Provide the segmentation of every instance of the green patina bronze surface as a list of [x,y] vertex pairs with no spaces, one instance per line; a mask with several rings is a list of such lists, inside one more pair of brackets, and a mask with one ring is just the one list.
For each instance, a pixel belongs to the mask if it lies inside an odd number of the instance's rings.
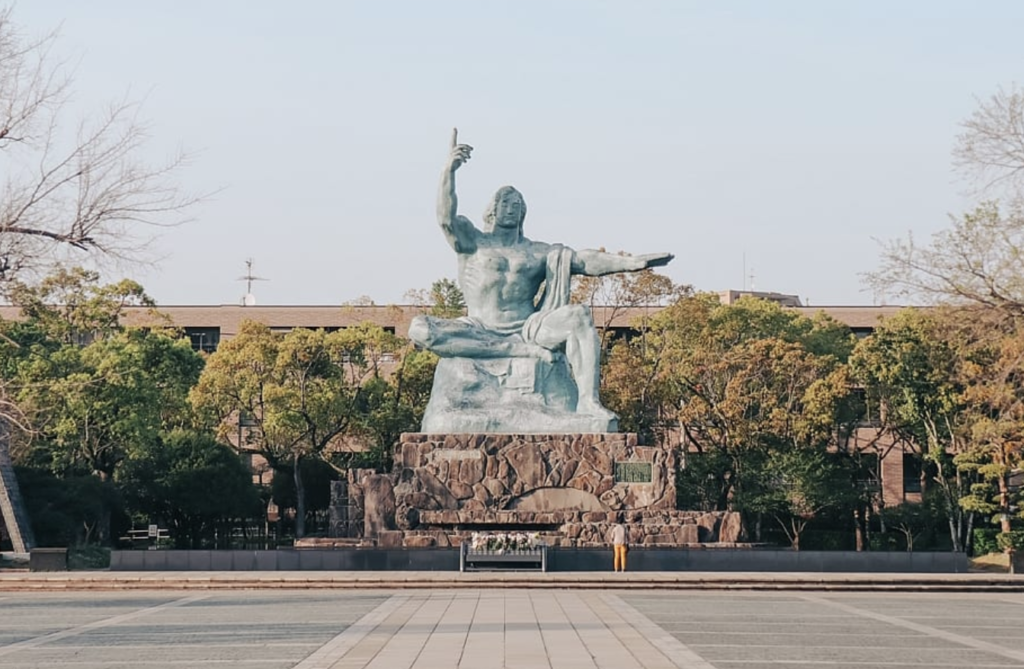
[[598,395],[600,343],[588,308],[569,302],[571,275],[599,276],[665,265],[674,257],[670,254],[624,255],[579,249],[527,239],[522,232],[527,207],[521,193],[509,185],[498,190],[486,212],[482,230],[458,212],[454,173],[471,158],[472,147],[458,142],[454,131],[449,156],[442,175],[437,214],[443,235],[457,255],[459,285],[464,294],[468,315],[456,320],[421,315],[412,321],[408,335],[417,345],[437,353],[442,359],[435,374],[433,392],[423,420],[423,433],[580,433],[617,431],[617,416],[602,406]]

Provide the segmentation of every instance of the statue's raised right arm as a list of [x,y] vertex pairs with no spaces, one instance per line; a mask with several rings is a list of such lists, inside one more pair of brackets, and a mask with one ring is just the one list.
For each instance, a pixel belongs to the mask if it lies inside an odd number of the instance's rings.
[[458,214],[458,205],[455,187],[455,171],[471,157],[472,146],[457,143],[457,129],[453,129],[449,157],[442,176],[438,201],[438,221],[448,242],[457,253],[473,253],[476,248],[476,237],[479,233],[470,220]]

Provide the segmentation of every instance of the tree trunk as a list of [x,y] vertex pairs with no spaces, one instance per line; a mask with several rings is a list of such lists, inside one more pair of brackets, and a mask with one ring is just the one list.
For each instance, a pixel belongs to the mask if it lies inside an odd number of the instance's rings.
[[865,547],[865,540],[863,528],[863,507],[859,505],[854,510],[855,536],[855,549],[858,553],[864,551]]
[[[101,505],[101,509],[95,530],[97,543],[105,546],[112,545],[111,535],[111,522],[112,512],[109,505],[104,499]],[[104,484],[108,483],[112,478],[111,474],[102,470],[97,472],[97,475]]]
[[949,530],[950,530],[953,547],[953,552],[962,552],[962,548],[959,529],[957,524],[954,519],[952,510],[947,513],[948,518]]
[[999,475],[998,481],[999,497],[1000,531],[1004,533],[1008,533],[1012,530],[1010,520],[1010,494],[1008,480],[1008,474]]
[[295,536],[297,539],[303,537],[305,533],[305,512],[306,508],[303,484],[300,465],[301,461],[301,455],[296,452],[293,459],[294,467],[294,480],[296,491],[296,507],[295,530]]
[[796,551],[800,551],[800,536],[803,529],[806,526],[806,522],[800,523],[794,520],[790,524],[792,531],[791,538],[792,548]]
[[729,478],[724,477],[722,481],[722,486],[719,497],[716,501],[717,511],[725,511],[729,510],[729,500],[731,496],[732,486]]

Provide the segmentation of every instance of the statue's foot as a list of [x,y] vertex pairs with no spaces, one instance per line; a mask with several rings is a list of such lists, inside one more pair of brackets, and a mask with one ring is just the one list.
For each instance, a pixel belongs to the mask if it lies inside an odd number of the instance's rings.
[[580,414],[610,421],[619,419],[617,415],[604,407],[597,401],[581,398],[577,405],[577,413]]

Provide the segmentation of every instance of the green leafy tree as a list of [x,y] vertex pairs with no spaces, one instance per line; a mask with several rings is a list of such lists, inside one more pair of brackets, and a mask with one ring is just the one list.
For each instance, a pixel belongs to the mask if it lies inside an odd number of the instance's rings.
[[811,320],[764,300],[746,299],[729,306],[718,304],[714,296],[694,296],[670,305],[652,319],[649,350],[658,351],[658,395],[663,415],[670,417],[680,430],[688,448],[700,455],[715,454],[708,462],[720,463],[712,484],[706,481],[705,486],[720,492],[714,508],[729,508],[734,498],[741,498],[747,485],[755,485],[770,452],[793,448],[799,453],[833,444],[839,424],[846,419],[851,394],[849,376],[844,361],[854,343],[851,333],[837,323],[823,319]]
[[[20,465],[43,469],[69,482],[95,476],[106,490],[124,459],[136,450],[158,441],[160,431],[189,422],[187,392],[198,378],[203,360],[175,330],[125,327],[122,322],[126,305],[153,305],[140,286],[130,281],[101,285],[97,273],[63,267],[33,286],[17,283],[9,285],[11,297],[22,310],[23,320],[0,322],[0,372],[4,397],[12,402],[5,416],[8,424],[17,423],[24,427],[10,451]],[[110,520],[120,507],[109,494],[93,496],[106,507],[98,527],[89,527],[85,539],[109,540]],[[94,500],[82,500],[83,509]]]
[[406,292],[405,297],[411,303],[426,310],[431,315],[443,318],[457,318],[465,315],[467,309],[463,292],[456,281],[446,278],[442,278],[432,282],[430,289],[412,289]]
[[161,439],[147,444],[130,455],[118,473],[118,483],[123,491],[129,510],[154,522],[161,520],[169,524],[173,541],[178,548],[200,548],[212,544],[215,528],[225,520],[252,518],[259,513],[260,499],[247,467],[233,450],[219,443],[210,434],[178,429],[167,434]]
[[611,343],[612,326],[617,319],[632,313],[631,324],[639,331],[642,338],[647,328],[647,322],[655,309],[693,294],[692,286],[675,284],[669,277],[648,269],[643,271],[621,273],[599,276],[573,275],[572,280],[571,302],[589,306],[595,317],[595,324],[601,336],[602,348],[607,348]]
[[764,465],[755,475],[756,479],[744,489],[738,502],[741,507],[771,516],[784,531],[794,550],[800,550],[800,539],[809,522],[821,513],[830,510],[847,510],[859,501],[860,495],[853,483],[853,470],[844,454],[827,452],[823,445],[815,448],[785,447],[771,450],[766,455]]
[[[366,324],[330,333],[320,330],[296,329],[281,337],[264,325],[249,321],[242,323],[238,335],[225,343],[211,356],[197,386],[191,392],[192,405],[198,413],[217,426],[224,441],[238,433],[244,437],[238,447],[260,453],[277,472],[292,474],[296,491],[296,535],[303,536],[306,511],[302,461],[307,458],[320,459],[342,472],[347,464],[335,462],[348,439],[389,438],[397,428],[390,412],[400,402],[394,390],[382,378],[385,364],[399,364],[409,344],[375,325]],[[252,426],[242,432],[237,421],[242,414],[252,421]],[[377,444],[377,448],[390,448],[391,444]]]
[[433,283],[430,290],[431,304],[431,314],[443,318],[455,318],[466,315],[466,305],[464,295],[456,282],[447,278],[442,278]]
[[163,332],[128,328],[85,346],[64,345],[45,357],[27,357],[18,380],[18,402],[31,418],[37,434],[36,445],[48,455],[48,466],[55,472],[88,472],[108,481],[131,450],[155,441],[161,430],[183,424],[188,418],[187,392],[198,379],[203,362],[186,341]]
[[[883,426],[904,443],[919,450],[921,456],[930,467],[922,467],[922,487],[927,490],[930,483],[937,484],[942,494],[954,550],[962,551],[971,533],[973,514],[966,512],[959,502],[973,481],[968,472],[957,466],[951,455],[965,449],[970,434],[970,415],[965,399],[961,367],[968,354],[957,320],[963,313],[906,309],[881,324],[871,336],[860,341],[851,361],[855,376],[874,400],[885,407],[882,419]],[[934,471],[934,476],[928,477],[928,470]]]
[[1024,334],[1016,322],[985,325],[984,319],[978,318],[969,322],[971,332],[976,335],[971,342],[970,355],[966,356],[960,367],[970,431],[962,450],[955,455],[954,463],[959,468],[976,474],[980,480],[971,485],[969,493],[961,498],[960,503],[963,508],[990,518],[999,525],[1001,534],[1006,535],[1015,530],[1012,520],[1021,518],[1017,513],[1021,493],[1010,480],[1024,465],[1024,353]]
[[103,481],[89,474],[75,474],[59,476],[48,470],[36,467],[16,467],[16,475],[20,483],[26,509],[38,546],[69,546],[84,545],[102,541],[101,533],[110,522],[111,516],[119,518],[124,514],[121,495],[112,481]]
[[77,267],[71,268],[59,267],[37,283],[29,284],[14,282],[7,288],[10,302],[18,307],[26,327],[59,344],[84,344],[122,329],[126,307],[150,306],[152,315],[156,316],[155,303],[138,283],[127,279],[111,284],[100,284],[100,276],[98,272]]
[[[934,234],[928,244],[917,244],[912,236],[884,244],[879,269],[866,277],[877,293],[891,293],[946,307],[934,320],[951,324],[945,329],[954,333],[940,338],[955,354],[952,375],[942,366],[935,372],[954,378],[955,391],[939,397],[941,402],[955,396],[956,407],[946,409],[944,425],[930,431],[943,430],[944,438],[922,443],[932,461],[957,471],[956,489],[949,492],[948,506],[965,509],[969,522],[977,514],[994,518],[1005,537],[1012,531],[1013,492],[1009,485],[1009,474],[1019,467],[1022,440],[1019,428],[1022,367],[1020,353],[1024,322],[1024,276],[1019,269],[1024,247],[1024,208],[1022,204],[1024,167],[1024,95],[1016,84],[979,101],[978,108],[963,122],[953,152],[954,167],[975,187],[974,194],[989,198],[961,216],[951,216],[949,227]],[[956,549],[972,535],[968,524],[950,523]],[[910,383],[905,390],[908,397],[916,397],[917,388]],[[948,482],[954,478],[940,470],[940,481]],[[920,403],[924,410],[936,401]],[[922,411],[923,423],[931,421]]]
[[[940,508],[938,516],[933,512],[934,506],[929,500],[923,503],[911,503],[905,502],[882,509],[881,514],[886,527],[896,530],[903,535],[906,552],[913,552],[916,540],[931,532],[937,523],[941,524],[945,518],[944,509]],[[944,505],[944,501],[940,506]]]

